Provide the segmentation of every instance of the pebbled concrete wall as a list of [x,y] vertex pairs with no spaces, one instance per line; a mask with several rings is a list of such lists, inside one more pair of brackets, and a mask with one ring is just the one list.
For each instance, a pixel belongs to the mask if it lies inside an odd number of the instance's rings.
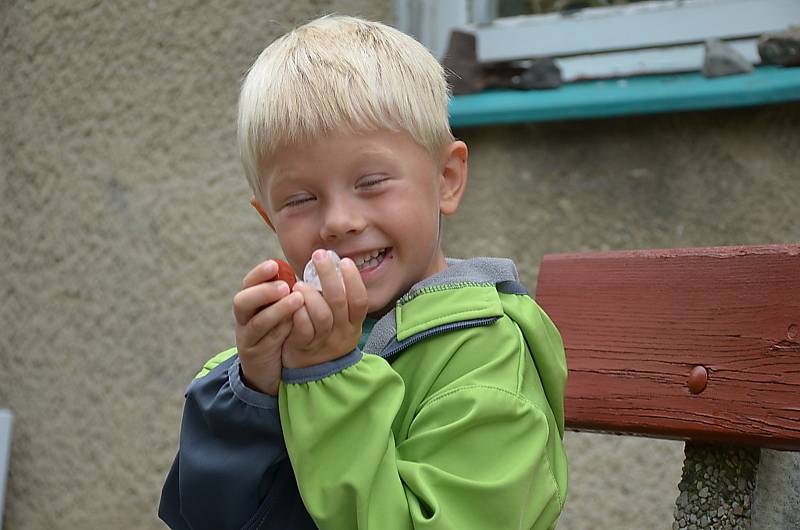
[[800,453],[765,450],[761,450],[760,459],[756,480],[757,486],[753,500],[752,515],[752,529],[757,530],[763,529],[772,530],[786,530],[800,528]]
[[[280,253],[275,242],[247,204],[248,192],[235,152],[235,107],[240,77],[261,49],[283,30],[331,10],[390,21],[391,1],[150,2],[47,1],[0,2],[0,255],[3,301],[0,307],[0,407],[14,411],[15,423],[4,527],[11,530],[50,528],[162,528],[154,516],[160,487],[176,447],[183,389],[207,357],[233,344],[230,301],[244,273],[260,259]],[[800,106],[581,122],[457,130],[472,148],[471,182],[463,210],[445,225],[448,252],[455,256],[490,254],[515,257],[528,284],[533,287],[541,254],[558,251],[795,241],[800,230],[796,141]],[[682,459],[681,443],[570,433],[571,495],[560,528],[669,528]]]

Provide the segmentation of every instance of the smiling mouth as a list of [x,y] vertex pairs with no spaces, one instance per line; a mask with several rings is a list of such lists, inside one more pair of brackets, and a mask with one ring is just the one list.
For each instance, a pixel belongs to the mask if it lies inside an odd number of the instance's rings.
[[359,271],[367,270],[378,266],[384,259],[387,252],[388,248],[372,250],[371,252],[351,257],[351,258],[357,267]]

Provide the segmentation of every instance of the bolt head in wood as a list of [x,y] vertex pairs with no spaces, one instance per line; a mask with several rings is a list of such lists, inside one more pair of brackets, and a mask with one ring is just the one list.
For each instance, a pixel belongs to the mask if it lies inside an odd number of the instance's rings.
[[708,375],[706,368],[698,365],[691,370],[687,383],[690,392],[694,394],[698,394],[704,391],[707,385]]

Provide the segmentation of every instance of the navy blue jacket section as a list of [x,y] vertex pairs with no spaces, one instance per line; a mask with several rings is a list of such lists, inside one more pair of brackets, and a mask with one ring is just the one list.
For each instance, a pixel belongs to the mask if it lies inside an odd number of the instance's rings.
[[284,443],[276,400],[255,402],[241,381],[237,355],[220,364],[205,376],[192,382],[187,391],[181,429],[179,450],[164,484],[158,516],[173,529],[212,530],[241,529],[254,530],[287,529],[316,529],[302,502]]

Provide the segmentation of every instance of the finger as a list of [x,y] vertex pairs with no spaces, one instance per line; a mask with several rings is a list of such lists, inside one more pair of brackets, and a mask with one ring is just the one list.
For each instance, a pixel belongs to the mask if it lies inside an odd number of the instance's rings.
[[249,287],[268,281],[274,278],[278,271],[278,264],[273,260],[266,260],[249,271],[243,280],[242,285],[242,289]]
[[245,325],[259,310],[276,302],[283,298],[289,294],[289,288],[285,281],[272,281],[264,283],[258,283],[254,286],[248,287],[239,292],[234,296],[233,305],[234,316],[238,324]]
[[357,267],[353,261],[348,258],[344,258],[340,264],[347,298],[349,321],[353,324],[361,324],[367,315],[368,309],[368,293]]
[[283,298],[277,302],[261,310],[241,328],[241,336],[245,345],[253,345],[258,343],[280,323],[285,320],[291,321],[291,317],[294,312],[302,306],[303,302],[302,294],[298,293],[294,293]]
[[257,343],[253,345],[253,349],[259,351],[269,351],[277,348],[286,340],[293,328],[293,323],[291,319],[286,319],[281,321],[261,338]]
[[307,345],[313,341],[315,336],[315,329],[309,315],[305,304],[292,314],[292,330],[291,335],[293,343],[301,345]]
[[347,301],[344,286],[339,278],[334,264],[327,251],[321,249],[315,251],[312,256],[319,277],[323,295],[333,314],[334,322],[342,321],[344,322],[348,321],[348,314]]
[[313,326],[316,337],[329,333],[333,329],[334,321],[334,316],[328,303],[318,291],[304,282],[299,282],[294,285],[294,290],[300,291],[303,295],[304,299],[304,305],[308,316]]

